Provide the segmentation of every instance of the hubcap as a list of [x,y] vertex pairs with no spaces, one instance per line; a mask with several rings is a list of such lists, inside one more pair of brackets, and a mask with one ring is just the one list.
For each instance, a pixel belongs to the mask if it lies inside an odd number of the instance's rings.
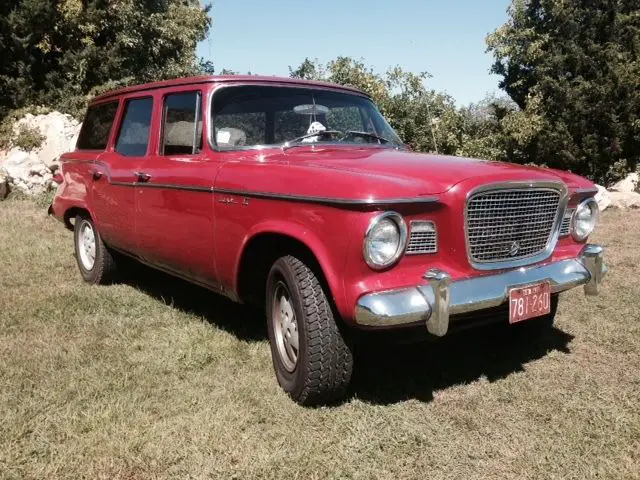
[[272,320],[276,346],[278,353],[283,365],[288,372],[293,372],[296,366],[299,350],[299,337],[296,317],[289,290],[283,282],[279,281],[276,286],[272,303]]
[[95,234],[92,225],[86,221],[82,221],[82,223],[78,237],[78,252],[82,266],[87,270],[92,270],[95,264],[96,244]]

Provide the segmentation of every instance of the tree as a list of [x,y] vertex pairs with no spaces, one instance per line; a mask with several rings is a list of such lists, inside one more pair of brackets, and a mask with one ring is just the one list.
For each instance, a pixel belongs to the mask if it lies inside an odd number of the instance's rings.
[[200,71],[195,52],[197,42],[205,38],[211,22],[207,14],[209,8],[201,8],[197,0],[3,0],[0,10],[0,118],[9,110],[32,103],[43,104],[76,113],[86,100],[86,96],[96,89],[110,88],[122,85],[183,76]]
[[505,128],[520,144],[521,161],[533,161],[560,168],[567,168],[601,182],[612,181],[617,168],[623,166],[623,171],[635,168],[640,156],[640,63],[638,57],[640,50],[640,20],[638,0],[593,0],[577,2],[558,0],[513,0],[509,10],[509,21],[487,38],[488,48],[496,58],[492,71],[502,76],[501,86],[521,109],[520,113],[507,118]]
[[454,154],[459,147],[460,135],[460,118],[452,98],[447,95],[430,90],[424,85],[429,76],[427,72],[417,73],[406,72],[399,67],[392,68],[384,74],[376,73],[362,62],[346,57],[339,57],[325,65],[307,58],[298,68],[289,68],[291,77],[327,81],[343,85],[353,86],[370,95],[381,111],[400,136],[413,150]]

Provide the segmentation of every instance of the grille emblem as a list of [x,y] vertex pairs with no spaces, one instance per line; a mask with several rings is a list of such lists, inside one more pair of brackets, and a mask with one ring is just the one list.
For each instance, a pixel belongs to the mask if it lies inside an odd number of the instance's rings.
[[518,241],[514,241],[511,245],[508,252],[511,257],[515,256],[519,253],[520,249],[520,244]]

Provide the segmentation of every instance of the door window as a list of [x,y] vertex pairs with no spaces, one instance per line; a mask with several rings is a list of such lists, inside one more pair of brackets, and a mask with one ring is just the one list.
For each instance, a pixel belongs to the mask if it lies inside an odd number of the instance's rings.
[[187,92],[183,93],[166,95],[164,106],[162,143],[160,151],[162,155],[181,155],[198,153],[202,148],[202,128],[201,99],[200,92]]
[[142,156],[146,154],[147,150],[151,120],[153,104],[153,99],[150,97],[132,99],[127,101],[116,145],[116,151],[125,156]]

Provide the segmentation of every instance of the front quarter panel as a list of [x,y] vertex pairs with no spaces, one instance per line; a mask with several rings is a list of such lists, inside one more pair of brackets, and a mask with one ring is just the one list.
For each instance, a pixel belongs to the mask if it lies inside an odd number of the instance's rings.
[[216,193],[214,198],[217,219],[216,238],[217,266],[221,282],[224,288],[237,294],[238,290],[239,267],[244,249],[252,239],[261,234],[278,234],[292,238],[302,243],[312,252],[319,263],[339,311],[343,316],[352,315],[351,306],[344,303],[343,272],[352,237],[347,226],[353,225],[357,213],[321,205],[313,205],[280,200],[259,199]]

